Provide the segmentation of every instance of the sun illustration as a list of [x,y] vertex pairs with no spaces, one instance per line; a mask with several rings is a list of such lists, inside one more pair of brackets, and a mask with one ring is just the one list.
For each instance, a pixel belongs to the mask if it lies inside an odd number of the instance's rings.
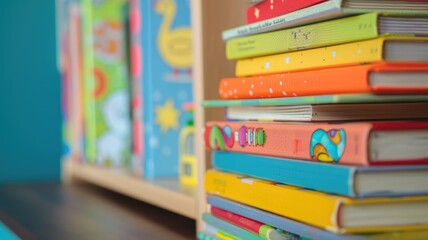
[[174,102],[170,99],[165,102],[165,105],[156,107],[156,123],[160,125],[162,132],[167,132],[170,128],[175,129],[179,128],[178,127],[178,122],[179,112],[178,110],[174,108]]

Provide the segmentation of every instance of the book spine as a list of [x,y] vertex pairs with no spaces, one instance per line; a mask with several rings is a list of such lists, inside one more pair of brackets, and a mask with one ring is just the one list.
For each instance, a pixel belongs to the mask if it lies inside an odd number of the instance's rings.
[[231,122],[207,122],[205,130],[205,144],[207,149],[212,150],[237,152],[288,158],[308,160],[320,162],[356,165],[368,165],[368,148],[367,141],[371,129],[371,125],[367,123],[329,124],[321,123],[303,124],[281,123],[283,124],[271,123]]
[[211,206],[209,210],[212,215],[220,219],[231,223],[243,228],[244,229],[257,234],[264,239],[286,240],[299,239],[299,237],[295,235],[281,230],[277,230],[271,226],[262,223],[246,217],[236,214],[232,212],[221,209],[214,206]]
[[143,159],[144,141],[143,134],[144,132],[142,104],[143,104],[141,91],[142,89],[141,83],[142,75],[142,48],[140,44],[141,42],[141,21],[140,0],[130,0],[130,32],[131,36],[130,59],[130,68],[132,87],[132,110],[133,132],[132,136],[133,140],[133,154],[131,166],[133,173],[138,176],[143,176]]
[[300,49],[319,47],[373,38],[378,36],[377,27],[377,13],[370,13],[361,15],[323,22],[277,31],[231,39],[226,42],[226,55],[228,59],[239,59],[279,53],[284,52],[288,52]]
[[247,10],[247,23],[249,24],[268,19],[289,13],[298,10],[320,3],[326,0],[308,0],[292,1],[288,0],[284,1],[276,1],[270,0],[266,1],[250,6]]
[[[276,158],[251,154],[246,154],[215,151],[212,155],[212,163],[215,168],[226,171],[286,184],[302,187],[319,191],[355,197],[353,179],[354,167],[331,164],[324,164],[307,161],[285,159],[283,158]],[[333,182],[336,184],[331,184]]]
[[231,239],[235,239],[256,240],[263,240],[263,238],[253,233],[242,228],[222,220],[208,213],[204,213],[203,215],[203,219],[206,223],[211,225],[219,229],[221,235],[217,234],[218,238],[222,235],[223,235],[230,238]]
[[72,159],[81,162],[82,158],[83,149],[82,145],[83,125],[82,97],[81,96],[83,83],[81,69],[82,64],[81,33],[81,24],[80,5],[74,3],[69,6],[69,29],[68,38],[69,50],[68,55],[69,59],[68,63],[70,67],[68,68],[69,72],[68,74],[69,80],[69,89],[64,89],[64,97],[68,98],[68,107],[69,114],[66,114],[67,120],[69,120],[69,131],[70,155]]
[[260,234],[260,231],[264,224],[245,217],[226,211],[216,207],[212,206],[210,209],[210,213],[214,216],[224,220],[230,222],[256,234]]
[[226,30],[222,32],[222,36],[223,40],[226,40],[238,37],[259,33],[281,29],[293,27],[312,23],[322,21],[345,15],[341,13],[341,8],[340,4],[341,0],[330,0],[325,2],[306,8],[283,15],[258,22]]
[[95,99],[93,95],[95,87],[95,81],[93,73],[94,65],[93,43],[92,14],[92,0],[82,0],[82,21],[83,49],[83,80],[84,84],[83,89],[84,106],[85,130],[85,153],[86,161],[90,163],[94,163],[96,156],[96,118],[94,109],[96,109]]
[[357,65],[361,63],[368,63],[383,62],[383,47],[385,38],[377,38],[375,39],[320,48],[299,51],[259,57],[248,59],[242,59],[237,61],[235,74],[239,77],[272,74],[280,74],[286,72],[290,72],[302,70],[310,70],[331,67],[347,66],[352,65]]
[[[143,127],[151,129],[148,131],[144,131],[143,139],[147,139],[144,142],[143,149],[145,149],[143,157],[144,160],[143,165],[144,178],[151,179],[155,178],[156,164],[155,153],[156,149],[151,146],[150,139],[154,139],[158,137],[154,131],[155,126],[155,118],[154,114],[155,110],[153,102],[154,82],[153,77],[155,54],[156,50],[155,45],[156,45],[155,38],[155,24],[151,3],[144,1],[140,1],[140,12],[142,16],[142,26],[140,45],[142,48],[142,78],[140,79],[142,88],[142,98],[143,104],[141,110],[143,113]],[[146,59],[153,59],[150,61],[146,61]]]
[[342,198],[337,196],[322,194],[318,192],[306,190],[302,192],[302,189],[284,185],[279,185],[269,182],[211,170],[208,170],[205,176],[205,189],[207,193],[213,194],[267,211],[308,224],[334,231],[338,227],[337,222],[338,217],[336,211],[337,205]]

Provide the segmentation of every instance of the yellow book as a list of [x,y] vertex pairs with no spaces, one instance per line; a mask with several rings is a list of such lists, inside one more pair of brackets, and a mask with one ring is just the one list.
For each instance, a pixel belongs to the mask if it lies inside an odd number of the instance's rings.
[[384,231],[398,231],[428,229],[428,196],[384,198],[358,199],[353,199],[336,195],[332,195],[324,193],[276,183],[213,170],[208,170],[205,177],[205,189],[208,193],[217,195],[286,217],[322,228],[335,233],[364,233]]
[[266,56],[253,58],[238,60],[236,66],[236,75],[240,77],[247,76],[270,74],[312,69],[337,66],[354,65],[365,63],[390,62],[402,63],[423,62],[428,62],[428,38],[408,37],[387,36],[374,39],[325,47],[305,50],[285,53]]

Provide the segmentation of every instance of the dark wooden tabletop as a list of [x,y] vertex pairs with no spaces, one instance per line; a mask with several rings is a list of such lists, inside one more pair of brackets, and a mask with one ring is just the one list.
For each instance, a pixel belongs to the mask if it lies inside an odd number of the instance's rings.
[[14,184],[0,185],[0,220],[19,236],[23,239],[117,239],[125,240],[140,239],[154,240],[159,239],[169,239],[174,240],[195,239],[195,221],[142,202],[129,198],[113,192],[83,183],[73,184],[65,184],[57,183],[48,183]]

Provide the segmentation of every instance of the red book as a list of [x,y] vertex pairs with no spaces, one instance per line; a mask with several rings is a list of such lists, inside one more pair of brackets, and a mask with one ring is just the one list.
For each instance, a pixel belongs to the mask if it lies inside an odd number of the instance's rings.
[[228,211],[218,208],[214,206],[211,206],[210,210],[212,215],[221,219],[229,222],[239,226],[258,235],[260,231],[260,229],[264,224],[260,222],[256,221]]
[[267,0],[254,5],[253,5],[247,9],[247,22],[248,24],[272,18],[286,14],[295,11],[317,4],[327,0]]

